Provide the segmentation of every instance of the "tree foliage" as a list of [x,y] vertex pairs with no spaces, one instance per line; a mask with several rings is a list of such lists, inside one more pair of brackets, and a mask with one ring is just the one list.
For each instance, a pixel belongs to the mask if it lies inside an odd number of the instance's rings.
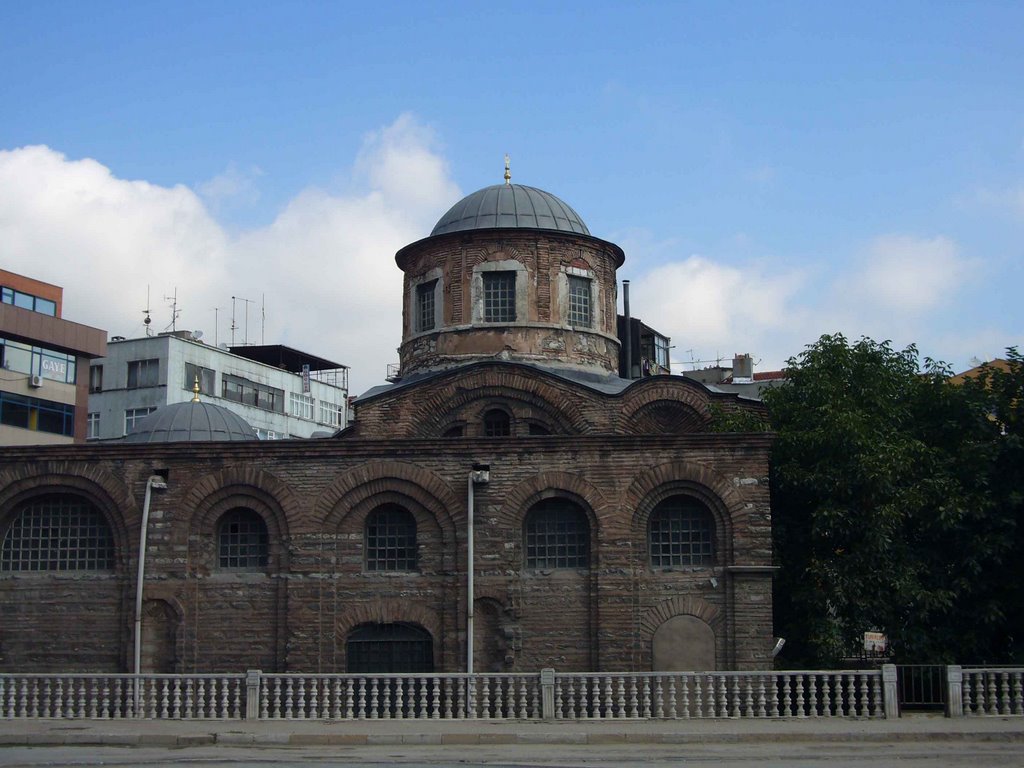
[[832,664],[856,651],[865,630],[885,631],[895,658],[913,661],[1007,661],[1024,653],[1022,546],[1021,430],[1024,425],[1024,361],[1014,348],[1009,351],[1009,369],[988,368],[962,384],[951,383],[948,368],[928,359],[921,362],[914,346],[900,351],[865,338],[852,343],[837,335],[824,336],[788,364],[786,384],[765,394],[776,436],[772,461],[773,530],[780,573],[776,581],[776,629],[788,639],[787,651],[794,661]]

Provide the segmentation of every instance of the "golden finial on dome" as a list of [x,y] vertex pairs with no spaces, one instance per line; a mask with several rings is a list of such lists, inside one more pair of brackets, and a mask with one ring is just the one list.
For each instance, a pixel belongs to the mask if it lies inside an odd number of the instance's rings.
[[194,381],[193,392],[193,397],[191,401],[196,403],[200,402],[200,385],[198,376],[196,376]]
[[505,165],[504,178],[506,185],[510,186],[511,175],[510,168],[510,156],[506,153],[504,157]]

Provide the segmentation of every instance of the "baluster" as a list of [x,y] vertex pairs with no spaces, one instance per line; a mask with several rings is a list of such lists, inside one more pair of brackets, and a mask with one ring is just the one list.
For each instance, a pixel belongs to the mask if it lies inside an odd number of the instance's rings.
[[[55,699],[55,706],[54,717],[63,719],[65,716],[65,707],[63,683],[63,678],[58,677],[55,681],[56,686]],[[2,706],[3,695],[2,687],[0,687],[0,706]],[[0,686],[2,686],[2,680],[0,680]]]
[[[767,702],[766,689],[765,683],[766,675],[757,675],[758,682],[757,693],[757,717],[763,717],[767,716],[769,706]],[[769,681],[772,681],[769,676]]]
[[845,716],[854,716],[857,710],[856,691],[856,678],[854,674],[848,673],[845,679],[845,694],[844,699],[845,705],[839,713]]
[[221,697],[220,718],[228,718],[230,711],[229,706],[230,701],[229,696],[229,678],[220,678],[220,685]]
[[986,691],[986,701],[985,714],[997,714],[998,710],[996,690],[996,673],[986,673],[987,682]]
[[378,719],[380,715],[378,710],[379,704],[378,679],[375,677],[370,677],[370,690],[369,717],[372,719]]
[[387,718],[394,709],[394,716],[397,720],[402,718],[407,694],[406,686],[408,682],[402,678],[397,678],[386,684],[387,693],[389,697],[389,705],[385,715]]
[[[319,701],[317,679],[312,677],[309,682],[308,711],[308,717],[312,719],[316,719],[318,715]],[[300,677],[298,695],[300,717],[306,717],[306,712],[307,698],[305,694],[305,678]]]
[[782,695],[782,702],[783,708],[782,715],[788,717],[794,714],[793,707],[793,695],[792,676],[788,674],[783,674],[782,679],[783,688]]
[[[669,709],[668,716],[672,719],[677,719],[679,716],[679,709],[677,709],[676,694],[676,676],[670,675],[668,679],[668,695]],[[689,709],[687,685],[687,676],[680,676],[681,698],[681,705],[682,717],[688,719],[690,715]]]
[[284,681],[284,689],[283,693],[284,697],[284,719],[293,719],[294,691],[294,685],[293,678],[289,676]]
[[20,678],[18,682],[18,694],[17,717],[24,717],[27,715],[28,699],[28,681],[24,678]]
[[626,717],[625,685],[625,681],[624,677],[620,675],[615,680],[616,697],[615,704],[615,717]]
[[490,678],[488,675],[484,675],[479,678],[482,682],[482,689],[480,693],[479,705],[478,706],[480,716],[487,718],[492,716],[491,710],[492,704]]
[[430,678],[418,678],[413,681],[413,688],[412,692],[414,696],[413,702],[410,706],[410,715],[417,719],[425,719],[429,717],[429,692]]
[[629,700],[626,712],[628,717],[635,718],[640,716],[638,710],[639,704],[637,690],[637,680],[636,676],[631,676],[626,680],[629,692]]
[[[719,698],[720,708],[719,717],[729,717],[729,694],[727,678],[724,674],[719,676]],[[735,702],[733,704],[735,707]]]
[[124,681],[120,676],[114,679],[114,689],[112,703],[112,709],[111,716],[114,718],[122,718],[125,708],[130,710],[133,704],[133,700],[126,705],[125,701],[122,697],[122,692],[124,688]]
[[172,684],[172,712],[171,716],[177,719],[182,716],[181,709],[181,678],[175,677]]
[[1013,674],[1013,699],[1014,703],[1013,714],[1020,715],[1024,714],[1024,688],[1024,681],[1022,681],[1024,674],[1018,672]]
[[429,677],[427,683],[429,686],[429,695],[428,699],[429,705],[429,709],[425,709],[424,717],[428,717],[431,719],[439,719],[441,715],[440,710],[442,686],[442,680],[437,677]]
[[751,675],[743,675],[743,685],[744,689],[743,716],[748,717],[752,717],[754,713],[754,698],[753,680]]
[[1009,673],[1004,671],[1001,675],[999,687],[999,710],[1000,714],[1007,715],[1011,714],[1011,703],[1010,696],[1011,692],[1010,685]]
[[832,717],[832,701],[835,693],[833,689],[834,682],[831,675],[826,674],[822,674],[821,679],[822,716],[827,717]]
[[440,679],[442,696],[442,715],[443,719],[453,719],[453,701],[454,697],[452,679],[448,677]]
[[863,672],[856,675],[858,693],[857,700],[857,708],[855,711],[856,716],[866,716],[870,715],[870,704],[867,687],[867,677]]
[[355,681],[353,678],[345,678],[345,718],[349,720],[353,719],[355,715],[354,703]]
[[[169,696],[170,680],[159,678],[153,681],[152,691],[154,698],[154,703],[153,708],[154,716],[165,719],[169,717],[168,707],[169,705]],[[159,704],[156,703],[158,698]],[[159,696],[157,695],[159,690]]]
[[203,718],[207,716],[209,702],[207,697],[206,688],[206,678],[199,677],[198,682],[196,699],[197,717]]
[[692,679],[694,683],[695,692],[694,701],[694,713],[697,718],[703,718],[706,712],[705,708],[706,704],[704,698],[704,693],[706,689],[705,683],[708,682],[700,675],[694,675]]
[[527,706],[527,699],[526,682],[524,676],[519,676],[517,679],[518,697],[518,715],[519,719],[525,719],[528,717]]
[[325,695],[329,689],[330,709],[326,714],[330,719],[335,720],[340,719],[341,705],[341,690],[340,679],[335,676],[325,681]]
[[665,710],[664,705],[664,688],[662,678],[660,675],[655,678],[653,694],[654,698],[654,705],[653,714],[656,719],[664,719]]
[[[601,714],[601,693],[600,678],[596,676],[589,677],[589,693],[588,716],[592,718],[600,718]],[[585,677],[584,684],[586,686],[587,682]]]
[[805,684],[804,675],[796,675],[794,682],[796,689],[796,703],[797,717],[801,718],[806,717],[804,695]]

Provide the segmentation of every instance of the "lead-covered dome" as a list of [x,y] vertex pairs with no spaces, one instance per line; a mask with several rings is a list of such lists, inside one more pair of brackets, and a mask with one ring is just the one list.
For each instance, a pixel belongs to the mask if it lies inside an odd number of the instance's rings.
[[190,401],[170,404],[159,408],[139,422],[133,431],[124,438],[125,442],[138,443],[199,442],[228,441],[246,441],[258,439],[251,426],[240,416],[224,407],[204,402]]
[[515,184],[500,184],[481,189],[467,196],[454,205],[437,223],[431,232],[431,236],[466,230],[509,228],[544,229],[590,235],[589,229],[574,209],[555,195],[534,187]]

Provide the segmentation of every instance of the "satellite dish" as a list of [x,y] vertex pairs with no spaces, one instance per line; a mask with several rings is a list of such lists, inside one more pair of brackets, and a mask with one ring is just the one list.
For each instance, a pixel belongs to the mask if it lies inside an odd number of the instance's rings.
[[203,331],[199,330],[193,330],[190,335],[192,339],[197,341],[203,338]]
[[218,343],[218,348],[224,351],[229,351],[229,345],[226,343]]

